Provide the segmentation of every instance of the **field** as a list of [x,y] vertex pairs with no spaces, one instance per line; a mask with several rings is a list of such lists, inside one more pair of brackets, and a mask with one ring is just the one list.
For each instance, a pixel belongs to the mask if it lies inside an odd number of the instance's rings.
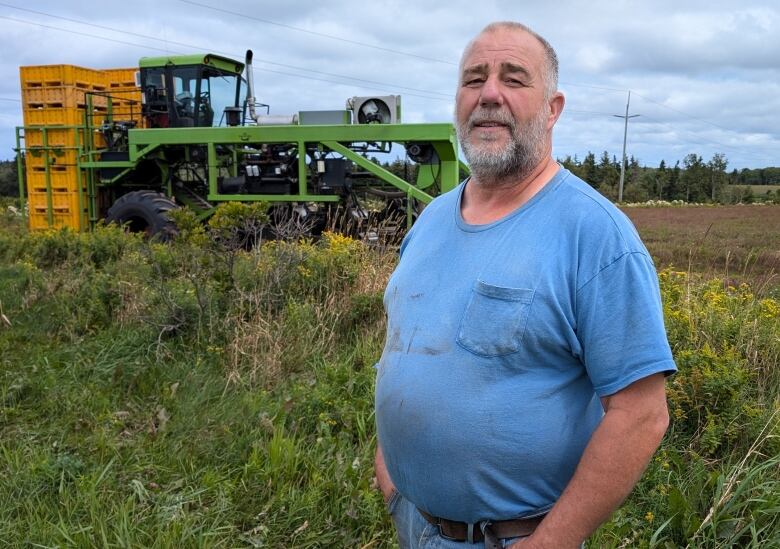
[[750,187],[755,196],[759,198],[766,194],[769,191],[776,193],[780,189],[780,185],[750,185]]
[[[236,207],[216,215],[207,234],[188,216],[180,217],[181,236],[169,245],[150,243],[107,227],[87,236],[63,232],[28,234],[20,217],[0,211],[0,546],[10,547],[394,547],[393,533],[381,500],[372,485],[374,364],[381,353],[384,335],[381,293],[397,254],[330,233],[318,242],[269,242],[247,253],[238,246],[238,238],[265,222],[262,211]],[[589,547],[771,547],[780,545],[780,372],[780,285],[777,270],[780,206],[730,208],[628,208],[658,264],[668,333],[680,371],[667,385],[672,424],[662,447],[629,500],[589,541]]]
[[648,208],[636,207],[623,209],[635,225],[659,268],[668,267],[713,278],[722,278],[728,281],[748,281],[761,288],[780,284],[780,205],[738,205],[717,207]]

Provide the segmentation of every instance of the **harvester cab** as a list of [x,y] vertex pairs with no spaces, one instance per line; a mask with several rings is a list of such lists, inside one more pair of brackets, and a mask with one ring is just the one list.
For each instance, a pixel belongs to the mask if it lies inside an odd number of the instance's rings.
[[224,125],[238,125],[241,113],[242,87],[246,84],[241,76],[245,64],[218,55],[207,54],[145,58],[140,59],[140,77],[139,86],[142,90],[143,116],[149,128],[169,128],[210,127]]

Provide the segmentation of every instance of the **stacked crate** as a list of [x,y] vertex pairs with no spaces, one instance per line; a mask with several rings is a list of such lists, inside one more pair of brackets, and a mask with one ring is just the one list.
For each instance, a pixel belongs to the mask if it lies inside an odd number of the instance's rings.
[[[22,89],[26,175],[29,210],[29,225],[32,230],[66,226],[78,230],[88,229],[87,202],[87,180],[85,172],[79,169],[78,162],[88,160],[78,155],[86,149],[96,150],[105,146],[102,136],[95,130],[107,119],[110,105],[114,120],[129,120],[133,117],[140,127],[140,92],[135,86],[135,69],[96,70],[70,65],[21,66],[20,77]],[[92,109],[86,109],[91,101]]]
[[136,121],[136,127],[142,127],[141,104],[141,92],[135,83],[137,68],[125,68],[123,69],[109,69],[103,70],[110,108],[112,119],[116,121]]
[[[99,71],[71,65],[46,65],[20,67],[20,78],[22,89],[25,147],[25,156],[30,228],[35,229],[66,226],[80,230],[86,228],[86,200],[84,178],[77,167],[79,146],[83,147],[86,136],[84,127],[88,92],[101,92],[105,85]],[[93,96],[95,107],[101,108],[100,99]]]

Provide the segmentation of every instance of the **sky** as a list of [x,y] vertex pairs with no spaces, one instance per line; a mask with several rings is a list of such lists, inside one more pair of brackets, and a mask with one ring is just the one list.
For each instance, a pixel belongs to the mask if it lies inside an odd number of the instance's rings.
[[628,126],[627,153],[644,165],[673,164],[692,152],[708,160],[716,153],[726,154],[728,170],[780,166],[780,0],[587,0],[483,0],[477,3],[464,0],[322,1],[159,0],[93,1],[0,0],[0,160],[14,157],[14,127],[22,124],[19,65],[73,64],[91,68],[135,67],[141,57],[209,51],[242,60],[246,49],[253,49],[257,100],[271,105],[271,114],[290,114],[302,110],[342,110],[349,96],[401,94],[404,122],[452,122],[458,61],[465,44],[487,24],[497,20],[517,20],[531,27],[551,43],[560,59],[560,88],[567,101],[554,133],[554,157],[583,157],[589,151],[621,158],[623,141],[624,116],[629,90],[631,95]]

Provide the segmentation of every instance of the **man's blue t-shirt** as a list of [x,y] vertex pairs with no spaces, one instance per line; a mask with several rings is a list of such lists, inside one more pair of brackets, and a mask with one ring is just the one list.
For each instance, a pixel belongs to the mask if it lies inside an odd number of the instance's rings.
[[431,515],[459,521],[500,520],[542,513],[555,503],[572,476],[583,451],[604,413],[598,397],[611,395],[635,381],[655,373],[676,371],[664,330],[657,276],[651,259],[630,221],[613,204],[562,167],[552,180],[528,202],[498,221],[484,225],[468,225],[459,213],[463,186],[436,199],[426,208],[402,244],[401,259],[387,286],[384,299],[388,320],[386,345],[377,369],[376,414],[378,436],[391,479],[404,496]]

